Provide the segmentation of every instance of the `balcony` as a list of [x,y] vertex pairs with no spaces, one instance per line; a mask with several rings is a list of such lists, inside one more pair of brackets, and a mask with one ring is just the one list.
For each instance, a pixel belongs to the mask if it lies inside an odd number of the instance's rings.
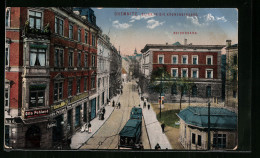
[[30,38],[34,38],[49,39],[51,34],[50,28],[49,24],[46,24],[43,29],[41,29],[31,28],[29,25],[29,21],[26,21],[25,24],[23,32],[23,36]]

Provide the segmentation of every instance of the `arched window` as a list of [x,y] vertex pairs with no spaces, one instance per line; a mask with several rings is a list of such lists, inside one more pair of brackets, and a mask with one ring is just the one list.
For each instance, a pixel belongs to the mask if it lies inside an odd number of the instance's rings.
[[195,97],[197,96],[197,86],[195,84],[192,88],[192,96]]
[[206,97],[211,97],[211,86],[207,86],[206,89]]
[[6,25],[5,23],[6,27],[10,27],[10,8],[6,8],[6,17],[5,21],[6,19]]
[[177,94],[177,87],[175,83],[173,86],[172,84],[171,90],[171,94]]

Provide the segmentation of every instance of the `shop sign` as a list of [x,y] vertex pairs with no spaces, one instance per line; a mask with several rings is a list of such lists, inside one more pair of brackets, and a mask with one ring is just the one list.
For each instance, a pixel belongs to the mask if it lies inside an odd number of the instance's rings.
[[87,96],[88,96],[88,92],[84,92],[86,93],[83,93],[77,96],[74,96],[71,100],[71,102],[73,102],[83,98]]
[[60,103],[61,104],[54,105],[52,106],[52,110],[55,110],[65,106],[68,104],[68,100],[66,100]]
[[47,128],[51,128],[57,126],[57,122],[56,121],[52,121],[54,122],[51,122],[47,124]]
[[43,116],[49,114],[49,109],[42,109],[38,110],[33,110],[25,111],[24,114],[25,118],[29,118],[34,117]]

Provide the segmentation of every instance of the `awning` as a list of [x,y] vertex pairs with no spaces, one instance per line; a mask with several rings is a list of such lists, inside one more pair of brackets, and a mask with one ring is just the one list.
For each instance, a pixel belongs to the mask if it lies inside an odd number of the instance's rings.
[[30,44],[30,48],[43,49],[47,49],[48,46],[46,45],[40,45],[34,44]]

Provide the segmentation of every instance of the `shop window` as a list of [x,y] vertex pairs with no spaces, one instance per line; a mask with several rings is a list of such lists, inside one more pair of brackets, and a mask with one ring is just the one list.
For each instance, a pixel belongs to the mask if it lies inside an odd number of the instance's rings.
[[193,132],[192,134],[192,144],[195,144],[195,136],[196,136]]
[[69,131],[71,131],[72,121],[72,109],[70,110],[68,110],[67,115],[67,124],[69,128]]
[[69,27],[69,38],[72,39],[73,39],[73,24],[70,24]]
[[5,125],[5,146],[10,146],[10,126],[9,125]]
[[75,112],[75,127],[81,126],[80,125],[80,110],[81,106],[80,105],[76,107]]
[[63,36],[64,34],[64,22],[61,18],[55,17],[55,33],[56,33]]
[[64,64],[63,60],[64,62],[63,54],[64,56],[64,50],[62,49],[56,48],[55,51],[55,58],[54,56],[55,60],[54,58],[55,62],[55,67],[63,67],[63,62]]
[[220,148],[226,148],[226,134],[214,134],[213,137],[213,147]]
[[62,100],[63,96],[63,82],[55,82],[54,85],[54,101]]
[[29,24],[31,28],[37,29],[41,29],[42,27],[42,14],[41,12],[33,11],[30,10],[29,13],[29,23],[31,24]]
[[197,145],[200,146],[201,146],[201,135],[198,135],[198,140]]
[[29,89],[29,108],[32,108],[41,106],[45,106],[45,91],[46,85],[31,85]]
[[30,51],[30,66],[45,66],[46,64],[46,49],[41,49],[31,48]]

